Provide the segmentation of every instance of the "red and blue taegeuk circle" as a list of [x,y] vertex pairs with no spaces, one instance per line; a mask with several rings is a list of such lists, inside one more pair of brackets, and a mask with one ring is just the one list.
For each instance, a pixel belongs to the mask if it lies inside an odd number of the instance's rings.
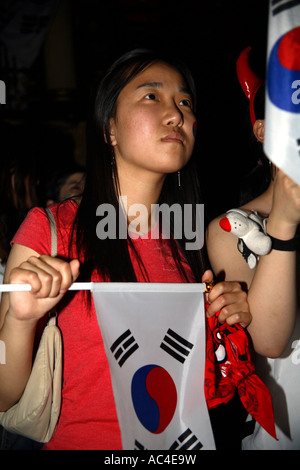
[[294,113],[300,113],[300,27],[296,27],[280,37],[274,45],[270,53],[269,57],[267,75],[267,88],[269,97],[272,103],[280,109]]
[[131,393],[134,409],[137,416],[142,425],[149,431],[154,434],[159,434],[163,432],[171,422],[176,409],[177,401],[177,393],[175,384],[169,373],[163,368],[154,364],[149,364],[138,369],[133,376],[131,386]]

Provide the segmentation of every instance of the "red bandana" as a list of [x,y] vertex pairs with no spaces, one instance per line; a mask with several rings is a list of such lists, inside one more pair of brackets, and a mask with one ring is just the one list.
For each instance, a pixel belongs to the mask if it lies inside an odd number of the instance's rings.
[[251,359],[247,334],[243,328],[238,324],[231,326],[226,323],[222,324],[219,323],[216,315],[207,318],[206,327],[207,345],[205,377],[205,392],[207,403],[209,408],[213,408],[222,403],[228,402],[237,390],[241,401],[244,407],[259,424],[273,437],[277,440],[275,428],[273,411],[270,392],[266,386],[255,373],[254,365]]

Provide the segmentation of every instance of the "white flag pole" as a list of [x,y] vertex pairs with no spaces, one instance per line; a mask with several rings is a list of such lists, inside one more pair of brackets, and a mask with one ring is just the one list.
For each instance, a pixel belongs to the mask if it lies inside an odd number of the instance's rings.
[[[98,292],[102,291],[107,292],[111,292],[120,290],[129,292],[134,291],[144,292],[153,291],[153,285],[155,284],[155,288],[156,292],[165,292],[166,290],[176,292],[186,291],[187,284],[183,283],[124,283],[104,282],[95,283],[93,282],[75,282],[67,289],[72,291],[81,290],[89,290],[94,292]],[[22,292],[31,291],[31,284],[0,284],[0,293],[11,292]],[[191,283],[193,284],[188,284],[190,292],[204,292],[206,288],[206,283]]]
[[[1,293],[8,292],[20,292],[31,291],[31,285],[29,284],[3,284],[1,285],[0,286],[0,291]],[[70,286],[68,290],[92,290],[92,283],[85,282],[87,283],[81,282],[83,283],[74,283]]]

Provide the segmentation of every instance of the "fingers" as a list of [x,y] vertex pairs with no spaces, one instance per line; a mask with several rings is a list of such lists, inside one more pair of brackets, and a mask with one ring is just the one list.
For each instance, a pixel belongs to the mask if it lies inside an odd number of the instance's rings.
[[32,256],[18,267],[12,270],[10,276],[10,283],[29,283],[31,286],[31,292],[38,298],[44,298],[48,297],[53,298],[66,291],[79,274],[79,264],[78,260],[74,260],[68,263],[60,259],[45,255],[38,257]]
[[224,281],[224,282],[217,283],[208,296],[209,305],[207,309],[207,315],[210,316],[218,314],[218,320],[222,323],[227,322],[230,326],[236,323],[240,323],[244,327],[248,326],[252,319],[247,299],[247,294],[243,291],[239,282],[228,282]]
[[248,298],[244,291],[242,291],[241,285],[239,282],[231,281],[224,281],[222,282],[218,282],[211,291],[208,296],[208,300],[211,304],[215,301],[217,306],[219,304],[221,309],[226,305],[226,297],[223,297],[228,295],[232,294],[241,294],[242,298]]
[[238,323],[243,322],[243,327],[247,322],[247,326],[252,319],[247,302],[244,302],[244,299],[240,299],[240,296],[225,296],[225,302],[228,302],[220,311],[218,318],[219,322],[222,323],[226,322],[231,325]]
[[[252,320],[252,316],[250,312],[249,311],[247,312],[242,312],[234,314],[226,318],[226,322],[229,325],[240,324],[243,328],[247,328],[251,322]],[[225,321],[220,321],[220,323],[224,323]]]
[[277,171],[274,183],[273,199],[272,204],[272,209],[270,213],[271,219],[275,217],[280,223],[296,225],[300,222],[300,186],[296,184],[293,180],[281,171]]
[[71,270],[72,276],[72,282],[74,282],[77,278],[79,274],[80,263],[79,260],[75,259],[73,260],[71,260],[69,264]]
[[296,201],[298,201],[300,189],[300,186],[292,179],[288,176],[282,172],[278,172],[278,176],[277,177],[278,181],[281,181],[281,183],[284,187],[287,192],[295,196]]
[[12,269],[9,276],[9,282],[13,284],[18,284],[23,283],[31,285],[31,291],[24,292],[14,291],[9,293],[9,304],[7,314],[8,317],[17,324],[30,325],[37,322],[44,314],[53,309],[62,298],[64,294],[71,284],[77,277],[79,273],[79,264],[78,260],[74,260],[69,263],[60,259],[44,255],[42,256],[33,256],[16,268]]
[[203,275],[202,278],[202,282],[212,282],[213,280],[213,272],[210,270],[206,270]]

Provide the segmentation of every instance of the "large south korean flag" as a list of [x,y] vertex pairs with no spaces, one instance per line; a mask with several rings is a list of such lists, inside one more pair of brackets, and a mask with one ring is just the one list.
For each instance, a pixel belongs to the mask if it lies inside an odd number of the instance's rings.
[[101,283],[95,283],[92,290],[97,315],[110,367],[113,389],[121,432],[123,449],[128,450],[186,450],[215,449],[214,441],[204,394],[205,350],[205,333],[204,284]]
[[298,184],[300,184],[300,1],[290,0],[270,0],[267,61],[267,82],[265,128],[264,150],[269,159],[289,176]]

